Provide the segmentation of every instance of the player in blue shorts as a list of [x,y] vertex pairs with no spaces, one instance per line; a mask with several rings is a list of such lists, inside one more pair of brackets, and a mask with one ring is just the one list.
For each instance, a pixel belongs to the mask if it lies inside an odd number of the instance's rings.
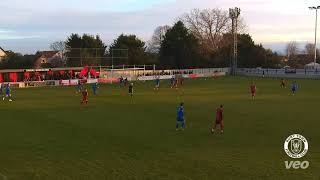
[[291,87],[292,95],[295,95],[298,89],[298,86],[296,82],[294,81],[292,84],[292,89]]
[[8,97],[9,101],[12,101],[11,97],[11,93],[10,84],[7,84],[6,87],[5,91],[6,95],[4,97],[3,95],[3,99],[4,101],[6,97],[7,99]]
[[180,130],[179,129],[179,127],[180,125],[183,131],[185,129],[185,125],[184,110],[184,103],[181,103],[179,107],[177,109],[177,118],[176,127],[176,131]]
[[170,80],[170,87],[173,88],[175,79],[173,76]]
[[133,96],[133,84],[132,82],[129,86],[129,90],[128,88],[129,92],[129,94],[132,98]]
[[81,84],[81,80],[78,80],[77,86],[76,87],[76,91],[77,89],[76,93],[80,93],[82,89]]
[[119,79],[119,83],[120,87],[123,87],[124,85],[123,86],[124,80],[125,79],[121,76]]
[[157,77],[155,86],[154,90],[159,90],[160,86],[160,79],[158,78]]
[[127,87],[129,83],[128,78],[125,78],[124,81],[124,86]]
[[98,83],[96,82],[97,83],[93,83],[92,86],[93,94],[96,95],[97,95],[97,93]]

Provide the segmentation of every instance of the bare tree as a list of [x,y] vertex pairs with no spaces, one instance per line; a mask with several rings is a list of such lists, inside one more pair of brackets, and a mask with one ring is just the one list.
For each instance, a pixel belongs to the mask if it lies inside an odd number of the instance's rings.
[[298,47],[297,43],[294,41],[292,41],[288,43],[286,48],[288,60],[290,60],[294,58],[298,53],[299,50]]
[[63,67],[65,65],[66,61],[64,52],[66,48],[66,43],[63,41],[57,41],[55,42],[50,45],[50,49],[54,51],[59,51],[60,54],[61,52],[61,56],[57,57],[56,56],[53,60],[52,58],[51,65],[54,67]]
[[50,45],[50,49],[56,51],[61,51],[65,50],[66,46],[65,42],[63,41],[57,41],[55,42]]
[[[309,58],[310,58],[314,57],[315,49],[315,45],[312,43],[307,43],[305,46],[305,51],[304,49],[305,53],[306,54],[307,54]],[[317,55],[319,55],[319,49],[317,49]]]
[[50,65],[51,63],[52,67],[56,68],[59,67],[64,67],[66,62],[65,61],[63,58],[64,57],[57,57],[59,56],[55,57],[54,58],[50,60]]
[[159,52],[161,45],[162,42],[166,33],[171,27],[167,25],[163,26],[160,26],[156,28],[152,37],[150,41],[148,42],[148,46],[147,51],[155,53]]
[[[220,10],[222,9],[206,9],[202,10],[196,9],[192,10],[191,12],[186,14],[181,18],[188,28],[197,38],[200,42],[202,46],[204,51],[210,52],[214,52],[221,47],[221,42],[223,34],[231,32],[231,21],[228,11]],[[240,33],[246,32],[246,25],[240,17],[238,27]]]
[[[243,17],[241,15],[238,20],[238,26],[237,30],[239,34],[244,34],[248,33],[249,30],[247,29],[249,29]],[[230,27],[230,31],[231,30],[231,26],[233,25],[228,26]]]

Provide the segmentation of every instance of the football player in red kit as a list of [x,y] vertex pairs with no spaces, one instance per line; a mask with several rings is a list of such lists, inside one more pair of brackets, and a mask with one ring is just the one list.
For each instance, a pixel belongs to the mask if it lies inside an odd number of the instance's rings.
[[256,85],[253,83],[252,83],[250,87],[252,98],[253,100],[255,98],[257,89]]
[[216,113],[216,117],[214,125],[212,129],[211,128],[211,133],[214,133],[215,131],[218,127],[219,125],[220,127],[220,132],[223,133],[224,131],[223,115],[224,110],[223,105],[219,105],[221,106],[217,108]]
[[81,104],[88,104],[88,91],[86,88],[83,92],[82,90],[82,100]]

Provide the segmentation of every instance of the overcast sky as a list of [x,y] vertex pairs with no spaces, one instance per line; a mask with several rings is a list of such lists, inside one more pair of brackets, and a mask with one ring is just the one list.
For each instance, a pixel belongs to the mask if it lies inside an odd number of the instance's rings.
[[67,36],[73,33],[82,33],[99,34],[106,43],[109,43],[121,33],[132,33],[137,35],[141,38],[146,41],[150,38],[155,28],[160,25],[172,25],[178,17],[194,8],[219,8],[227,10],[230,7],[240,7],[242,10],[242,15],[248,27],[249,32],[253,37],[256,43],[262,43],[268,47],[275,49],[281,49],[283,44],[288,41],[309,42],[314,42],[314,36],[315,11],[309,11],[308,6],[320,5],[320,2],[315,0],[89,0],[0,0],[0,46],[4,48],[24,53],[33,53],[38,50],[48,50],[50,43],[59,40],[65,40]]

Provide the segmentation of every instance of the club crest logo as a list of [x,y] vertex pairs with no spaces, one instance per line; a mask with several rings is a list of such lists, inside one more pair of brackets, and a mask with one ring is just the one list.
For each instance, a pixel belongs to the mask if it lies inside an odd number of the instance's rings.
[[292,134],[294,135],[289,136],[286,140],[284,144],[284,149],[287,155],[292,158],[296,159],[304,157],[308,151],[308,143],[306,139],[306,138],[301,135],[297,134]]

